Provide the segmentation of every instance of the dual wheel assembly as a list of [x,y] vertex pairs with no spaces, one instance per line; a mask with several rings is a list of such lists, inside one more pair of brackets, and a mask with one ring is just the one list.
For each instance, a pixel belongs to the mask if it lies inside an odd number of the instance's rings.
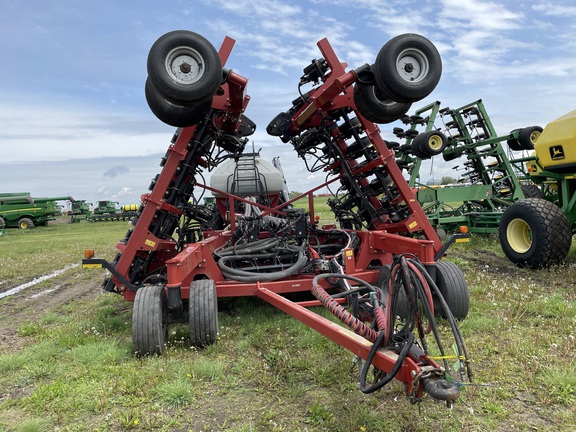
[[516,129],[510,132],[510,136],[507,140],[507,144],[511,150],[517,151],[528,150],[533,150],[536,142],[543,130],[543,128],[539,126],[533,126],[520,129]]
[[[168,345],[169,334],[168,330],[170,322],[166,291],[162,285],[150,285],[141,288],[137,291],[133,306],[132,325],[132,340],[135,353],[140,356],[163,354]],[[216,343],[218,336],[218,311],[216,285],[213,280],[204,279],[191,282],[188,303],[188,317],[190,346],[202,348]],[[466,282],[460,269],[454,263],[444,260],[437,263],[436,276],[436,282],[440,292],[446,304],[455,318],[461,320],[466,318],[469,308],[469,296]],[[400,289],[398,296],[397,314],[405,319],[409,314],[408,300]],[[447,318],[435,300],[435,314]]]
[[148,105],[156,117],[166,124],[176,127],[187,127],[198,123],[206,116],[211,107],[213,98],[223,81],[223,69],[217,52],[211,43],[202,36],[194,32],[182,30],[167,33],[159,38],[150,49],[147,61],[147,69],[148,75],[145,85],[145,94]]
[[420,100],[429,95],[439,82],[442,72],[442,64],[440,55],[434,45],[426,38],[417,34],[402,34],[390,40],[382,47],[377,56],[375,63],[370,67],[371,73],[358,79],[354,89],[354,101],[360,114],[370,121],[377,123],[390,123],[404,116],[410,108],[412,103]]
[[[133,306],[132,325],[132,339],[135,352],[139,356],[163,354],[167,347],[168,343],[169,313],[166,291],[162,285],[150,285],[141,288],[137,291]],[[191,283],[188,302],[188,317],[190,346],[203,347],[216,343],[218,335],[218,313],[216,287],[213,280],[203,279]]]
[[[148,55],[147,64],[148,76],[145,86],[146,101],[154,115],[166,124],[177,127],[185,127],[195,125],[206,116],[211,107],[212,98],[226,78],[218,54],[211,43],[199,34],[189,31],[180,30],[167,33],[159,38],[153,45]],[[410,108],[412,103],[420,100],[429,95],[439,82],[442,71],[441,57],[433,44],[425,37],[415,34],[404,34],[391,39],[381,48],[367,80],[359,79],[355,85],[353,95],[358,111],[368,120],[377,123],[390,123],[402,117]],[[430,156],[437,154],[437,138],[426,148],[432,148]]]

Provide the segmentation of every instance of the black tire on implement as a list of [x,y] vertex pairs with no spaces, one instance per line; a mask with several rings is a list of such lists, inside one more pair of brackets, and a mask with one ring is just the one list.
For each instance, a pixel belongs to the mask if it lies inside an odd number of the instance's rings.
[[455,152],[451,153],[447,153],[449,154],[443,153],[443,159],[447,162],[457,159],[462,156],[462,153],[460,152]]
[[204,347],[216,343],[218,336],[218,312],[216,286],[214,280],[204,279],[191,282],[189,296],[189,324],[190,340],[191,346]]
[[541,134],[543,130],[543,128],[539,126],[530,126],[532,127],[527,127],[520,130],[518,137],[518,142],[522,150],[530,150],[534,149],[534,145]]
[[523,193],[525,198],[539,198],[543,199],[544,195],[540,187],[535,184],[521,184],[521,189]]
[[523,150],[522,146],[516,137],[515,139],[513,135],[513,134],[520,131],[520,129],[514,129],[509,133],[510,138],[507,139],[507,144],[511,150],[515,151],[519,151]]
[[411,103],[400,103],[388,98],[374,85],[368,85],[356,84],[353,91],[354,101],[357,108],[361,115],[370,121],[383,124],[395,121],[402,117],[411,108]]
[[205,101],[213,96],[220,86],[223,76],[221,63],[217,52],[211,43],[201,35],[190,31],[180,30],[167,33],[157,39],[151,48],[147,60],[148,75],[153,85],[164,98],[178,105],[190,105]]
[[564,260],[570,249],[572,236],[570,224],[561,209],[553,203],[543,199],[535,198],[527,198],[510,206],[502,215],[499,226],[499,240],[504,253],[513,263],[521,267],[538,268],[560,263]]
[[156,117],[163,122],[171,126],[178,127],[186,127],[195,125],[204,119],[210,110],[212,103],[210,99],[197,105],[187,106],[176,105],[162,97],[162,96],[154,87],[148,77],[145,84],[145,95],[149,108]]
[[373,67],[376,85],[387,97],[398,102],[411,103],[423,99],[431,93],[439,82],[442,72],[442,63],[441,58],[435,46],[426,38],[417,34],[403,34],[393,38],[384,45],[379,52]]
[[[411,144],[411,148],[414,154],[421,158],[428,158],[442,153],[447,145],[447,140],[444,134],[439,131],[430,131],[428,132],[420,133],[414,138]],[[425,157],[418,156],[419,155],[423,155]]]
[[[463,274],[457,265],[447,260],[437,261],[436,268],[436,283],[453,316],[459,320],[465,319],[469,310],[469,293],[467,284]],[[435,302],[435,308],[440,316],[445,318],[446,314],[437,302]]]
[[159,285],[152,285],[142,287],[137,291],[133,306],[132,327],[132,340],[135,353],[139,356],[152,355],[156,354],[160,355],[165,351],[168,341],[168,321],[167,298],[163,286]]

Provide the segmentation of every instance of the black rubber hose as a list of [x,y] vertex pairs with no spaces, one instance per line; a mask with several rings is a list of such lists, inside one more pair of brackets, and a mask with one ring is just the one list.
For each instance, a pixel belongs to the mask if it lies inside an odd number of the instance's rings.
[[[351,280],[358,283],[362,285],[371,291],[378,293],[379,301],[383,302],[383,297],[384,297],[382,289],[378,287],[376,287],[361,279],[356,277],[344,274],[338,273],[324,273],[316,276],[312,281],[312,285],[319,285],[318,280],[321,279],[326,279],[330,278],[339,279],[346,279]],[[349,291],[345,293],[350,293]],[[333,297],[336,298],[336,296]]]
[[328,310],[343,323],[349,327],[354,332],[371,342],[377,341],[378,333],[369,327],[361,320],[356,317],[345,308],[342,306],[335,300],[316,282],[312,287],[311,292],[321,303]]
[[[307,264],[308,258],[305,254],[303,248],[298,248],[298,259],[292,266],[284,270],[278,272],[264,273],[255,273],[231,268],[225,265],[224,263],[233,259],[237,259],[237,257],[226,257],[219,260],[217,264],[224,276],[229,279],[244,282],[270,281],[284,278],[296,273]],[[277,255],[275,252],[270,254],[263,254],[248,256],[245,257],[258,258],[270,258]]]
[[445,313],[448,321],[452,330],[459,353],[463,353],[465,360],[465,364],[469,380],[473,382],[473,374],[469,364],[469,356],[466,344],[454,317],[449,307],[436,284],[420,262],[412,260],[413,264],[420,269],[423,275],[424,275],[436,294]]
[[421,263],[416,261],[412,261],[414,265],[418,267],[422,272],[428,281],[430,285],[434,290],[446,315],[454,335],[454,337],[460,340],[456,340],[457,345],[459,341],[463,344],[461,352],[465,353],[466,358],[467,356],[467,350],[462,336],[458,326],[454,317],[447,303],[444,298],[439,289],[429,274],[425,270]]
[[390,382],[396,376],[408,354],[414,342],[414,335],[410,332],[407,333],[407,339],[404,343],[404,345],[391,371],[388,373],[380,380],[369,387],[366,387],[366,377],[374,357],[385,336],[385,332],[381,331],[378,336],[378,337],[372,346],[368,356],[365,361],[360,376],[359,388],[362,392],[367,394],[378,390]]
[[240,253],[247,254],[251,254],[275,248],[279,244],[280,240],[276,238],[269,238],[267,239],[263,239],[252,242],[239,244],[218,250],[215,251],[214,254],[219,257],[223,257],[237,255]]

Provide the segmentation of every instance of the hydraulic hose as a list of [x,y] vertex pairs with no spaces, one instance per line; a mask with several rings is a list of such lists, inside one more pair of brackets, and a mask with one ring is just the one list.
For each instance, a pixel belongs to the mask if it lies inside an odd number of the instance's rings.
[[224,257],[219,260],[217,264],[223,275],[229,279],[243,282],[272,281],[288,277],[300,271],[308,262],[308,259],[302,247],[298,247],[296,251],[295,248],[289,246],[288,249],[298,253],[298,257],[295,263],[287,269],[278,272],[262,273],[256,273],[239,269],[232,268],[226,265],[226,262],[241,259],[272,258],[278,254],[274,252],[266,254],[246,255]]
[[364,393],[371,393],[381,388],[392,380],[396,376],[408,354],[414,342],[414,336],[412,332],[407,332],[407,338],[404,342],[404,344],[393,367],[390,372],[386,374],[383,378],[369,387],[366,387],[366,379],[368,371],[375,355],[385,336],[385,332],[381,331],[374,343],[367,357],[360,374],[360,380],[359,384],[360,390]]
[[219,257],[224,257],[238,255],[239,253],[246,254],[256,254],[256,253],[276,248],[280,242],[280,238],[268,238],[257,240],[252,242],[236,244],[232,246],[225,248],[218,249],[213,253]]
[[411,264],[415,267],[419,269],[429,282],[430,286],[434,291],[445,313],[455,339],[458,351],[458,353],[463,355],[465,360],[465,365],[469,381],[473,382],[473,373],[470,367],[468,350],[462,335],[454,317],[448,305],[438,287],[426,271],[421,263],[411,259]]
[[352,315],[349,311],[333,299],[317,282],[313,282],[312,293],[323,305],[327,309],[342,322],[349,327],[357,334],[374,343],[378,337],[378,333],[367,326],[360,320]]

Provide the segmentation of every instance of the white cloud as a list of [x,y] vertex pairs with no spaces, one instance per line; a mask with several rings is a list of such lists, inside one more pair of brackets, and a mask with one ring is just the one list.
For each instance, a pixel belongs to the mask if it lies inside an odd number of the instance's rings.
[[440,15],[446,27],[452,26],[457,29],[469,28],[476,29],[482,29],[487,32],[496,31],[506,31],[521,27],[521,21],[524,17],[523,12],[514,12],[501,3],[472,0],[441,0],[442,8]]
[[53,161],[77,158],[90,158],[108,156],[146,155],[164,150],[170,138],[169,131],[174,129],[161,124],[150,113],[147,118],[136,113],[106,112],[91,109],[81,110],[41,104],[30,106],[21,103],[12,103],[7,105],[0,103],[0,120],[3,126],[0,132],[0,140],[2,147],[1,159],[3,163],[18,161]]
[[548,2],[540,2],[537,4],[532,6],[532,9],[544,15],[550,16],[567,17],[576,17],[576,6],[563,4],[557,4],[560,3],[556,1],[554,2],[546,1]]
[[112,198],[116,200],[124,200],[126,197],[133,198],[135,194],[132,187],[122,187],[118,192],[112,195]]
[[275,19],[279,17],[289,17],[302,13],[302,8],[299,6],[294,6],[292,2],[285,2],[277,0],[238,0],[231,2],[225,2],[214,0],[203,0],[203,3],[217,8],[223,11],[235,14],[240,16],[253,18],[255,17],[265,19]]

